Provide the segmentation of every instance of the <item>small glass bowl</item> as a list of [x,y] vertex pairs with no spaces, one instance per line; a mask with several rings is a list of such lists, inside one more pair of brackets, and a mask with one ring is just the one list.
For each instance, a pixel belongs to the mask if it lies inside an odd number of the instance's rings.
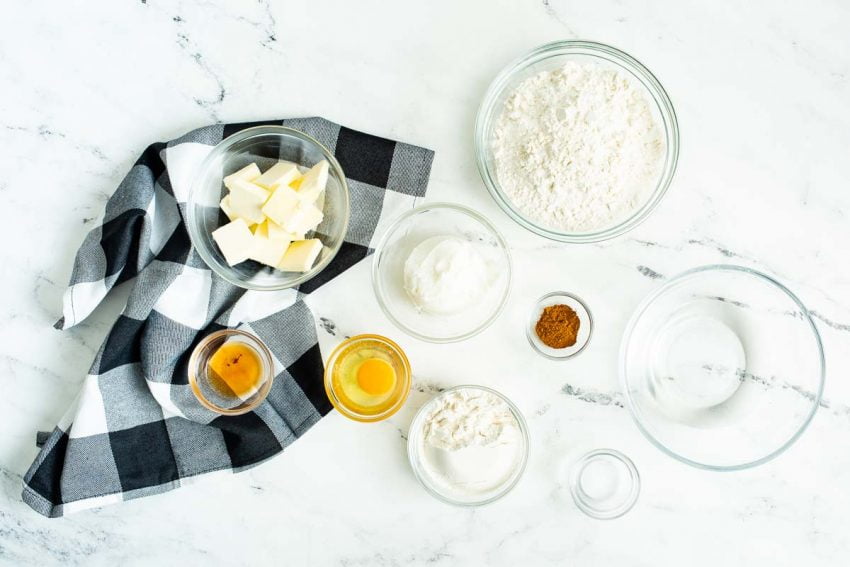
[[[501,234],[489,220],[467,207],[448,203],[435,203],[415,208],[401,215],[386,230],[376,248],[373,259],[372,272],[373,287],[379,304],[386,315],[397,327],[412,336],[432,343],[449,343],[467,339],[481,332],[498,317],[505,305],[511,285],[511,259],[507,244]],[[427,238],[444,235],[457,237],[480,246],[497,278],[475,306],[456,314],[448,315],[430,314],[417,309],[404,289],[404,264],[412,250]]]
[[739,470],[765,463],[790,447],[805,432],[821,402],[825,375],[824,351],[819,333],[806,307],[790,290],[772,278],[749,268],[730,265],[712,265],[693,269],[671,279],[651,293],[636,310],[625,331],[620,348],[620,374],[626,405],[643,435],[665,453],[686,464],[714,471]]
[[[236,329],[225,329],[213,333],[204,338],[195,348],[191,354],[188,366],[188,378],[193,394],[204,407],[216,413],[224,415],[240,415],[251,411],[260,405],[268,395],[274,380],[274,366],[271,353],[262,341],[252,334]],[[208,363],[213,354],[223,345],[232,342],[240,342],[252,349],[259,358],[261,366],[261,377],[257,389],[247,399],[227,395],[213,385],[207,372]]]
[[[490,86],[479,109],[476,119],[474,140],[478,169],[491,195],[500,207],[516,222],[530,231],[554,240],[575,243],[597,242],[621,235],[637,226],[655,209],[671,184],[677,165],[679,150],[679,131],[674,108],[664,88],[646,67],[629,55],[613,47],[599,43],[584,41],[559,41],[541,46],[524,55],[503,69]],[[564,232],[545,226],[523,214],[499,185],[491,143],[495,125],[501,113],[505,101],[523,80],[540,72],[560,67],[567,61],[589,62],[624,71],[635,78],[641,84],[652,103],[653,114],[663,129],[665,140],[665,155],[661,173],[651,196],[627,218],[614,225],[588,232]]]
[[574,501],[580,510],[589,516],[598,519],[612,519],[620,517],[629,511],[637,501],[640,490],[640,477],[634,464],[627,456],[613,449],[598,449],[584,455],[571,468],[569,480],[569,488]]
[[[393,341],[383,336],[371,334],[364,334],[348,338],[335,347],[326,363],[324,377],[324,385],[326,393],[331,403],[338,412],[346,417],[359,422],[375,422],[384,420],[396,413],[406,402],[411,388],[412,376],[409,360],[403,350]],[[397,378],[392,404],[379,413],[369,413],[346,404],[344,398],[335,388],[333,377],[335,366],[343,354],[350,352],[351,347],[370,346],[374,348],[379,348],[389,355],[392,359]]]
[[[340,165],[329,150],[307,134],[287,127],[270,125],[248,128],[231,135],[216,146],[197,170],[186,205],[188,232],[193,245],[205,263],[218,275],[234,285],[251,290],[281,290],[299,285],[313,278],[328,265],[340,249],[347,231],[350,213],[349,192],[345,176]],[[264,171],[282,159],[306,167],[311,167],[323,159],[328,161],[330,167],[323,205],[324,219],[311,236],[322,240],[323,248],[314,266],[307,272],[283,272],[250,260],[230,267],[212,237],[212,232],[229,221],[219,207],[219,202],[227,192],[222,180],[226,176],[253,162]]]
[[[589,342],[593,331],[593,320],[591,312],[584,302],[578,296],[565,292],[559,292],[548,293],[538,300],[531,311],[526,330],[527,339],[536,352],[543,356],[552,360],[564,360],[572,357],[583,351]],[[575,311],[579,318],[580,323],[576,343],[572,346],[558,349],[547,346],[541,341],[536,332],[536,324],[545,308],[557,304],[567,305]]]
[[[445,390],[424,404],[415,415],[408,432],[408,458],[415,476],[428,493],[440,500],[451,505],[470,507],[485,505],[496,501],[504,496],[514,488],[524,473],[527,464],[529,451],[529,437],[528,428],[525,418],[515,404],[502,394],[490,388],[478,385],[462,385]],[[504,482],[493,490],[484,494],[479,498],[465,498],[449,493],[441,487],[439,482],[432,478],[427,469],[420,458],[419,446],[424,444],[423,431],[424,422],[428,414],[440,399],[455,391],[470,389],[485,391],[498,397],[506,403],[515,419],[519,430],[521,442],[520,449],[520,455],[512,472]]]

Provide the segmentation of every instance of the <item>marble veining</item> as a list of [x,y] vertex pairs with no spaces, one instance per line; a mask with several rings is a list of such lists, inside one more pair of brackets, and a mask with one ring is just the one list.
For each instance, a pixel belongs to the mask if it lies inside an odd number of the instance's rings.
[[[844,189],[850,176],[850,6],[839,0],[783,4],[762,0],[744,4],[544,0],[448,2],[209,0],[92,1],[85,4],[53,3],[49,9],[12,2],[0,20],[0,199],[4,304],[0,308],[0,565],[235,565],[399,566],[420,565],[838,566],[850,565],[850,454],[846,443],[850,425],[850,359],[850,193]],[[405,348],[413,368],[413,386],[407,405],[387,422],[358,425],[333,412],[285,453],[248,472],[209,477],[167,494],[47,521],[20,502],[21,476],[37,453],[35,432],[52,428],[70,404],[129,290],[122,285],[85,323],[65,333],[53,329],[78,244],[99,219],[105,201],[146,145],[215,121],[233,122],[296,116],[322,116],[351,127],[436,150],[427,201],[453,201],[472,207],[492,220],[510,244],[514,267],[512,294],[501,317],[485,332],[460,344],[432,345],[407,337],[386,320],[373,296],[368,259],[307,299],[324,356],[344,337],[362,333],[387,334]],[[808,431],[782,456],[755,469],[725,475],[693,469],[666,457],[642,437],[625,408],[617,373],[620,337],[635,307],[650,292],[687,268],[730,262],[762,270],[787,285],[808,306],[825,343],[828,370],[824,399]],[[471,137],[476,110],[490,81],[502,67],[532,47],[563,38],[606,42],[633,54],[659,78],[676,106],[683,149],[674,183],[653,214],[633,231],[614,240],[583,246],[547,241],[513,224],[488,195],[476,169]],[[528,469],[513,493],[481,509],[454,509],[434,500],[416,483],[406,459],[406,437],[414,413],[440,391],[465,382],[487,385],[512,398],[528,420],[531,447]],[[574,507],[566,487],[570,462],[598,446],[618,449],[632,457],[642,476],[641,498],[628,516],[609,522],[592,521]],[[523,333],[529,310],[539,296],[554,289],[575,292],[589,304],[596,324],[592,342],[579,358],[554,362],[535,355]],[[766,389],[788,387],[767,377],[746,376]]]

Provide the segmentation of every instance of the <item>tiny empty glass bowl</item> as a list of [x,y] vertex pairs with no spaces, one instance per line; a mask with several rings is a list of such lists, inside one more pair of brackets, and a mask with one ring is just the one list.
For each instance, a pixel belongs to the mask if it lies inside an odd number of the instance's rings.
[[[475,149],[479,171],[491,195],[500,207],[516,222],[527,229],[540,235],[558,241],[577,243],[597,242],[618,236],[632,229],[645,220],[660,202],[671,183],[676,168],[679,151],[679,133],[675,111],[664,88],[648,69],[630,55],[608,45],[584,41],[560,41],[538,47],[507,66],[493,81],[486,94],[476,117],[475,130]],[[648,99],[654,116],[663,131],[665,141],[664,160],[658,179],[645,201],[629,216],[612,225],[587,232],[567,232],[548,227],[529,217],[520,210],[502,188],[497,177],[495,160],[492,145],[495,127],[506,101],[519,84],[531,76],[562,67],[568,61],[594,64],[622,71],[634,78],[642,87]]]
[[[526,330],[526,335],[530,344],[540,355],[553,360],[564,360],[572,357],[582,352],[587,345],[591,337],[593,329],[593,320],[591,312],[584,302],[578,296],[565,292],[552,292],[541,297],[536,303],[531,311]],[[536,332],[536,325],[546,307],[560,304],[566,305],[575,311],[579,319],[579,328],[575,344],[571,346],[562,348],[552,348],[543,343]]]
[[[287,127],[271,125],[248,128],[231,135],[216,146],[197,170],[187,202],[187,225],[192,244],[206,264],[218,275],[232,284],[251,290],[282,290],[302,284],[315,276],[329,264],[342,245],[349,224],[349,192],[345,176],[338,162],[327,148],[305,133]],[[281,160],[286,160],[308,169],[323,159],[329,162],[329,174],[322,207],[324,218],[313,234],[307,234],[308,238],[320,238],[323,248],[314,266],[307,272],[284,272],[250,260],[230,267],[212,237],[212,232],[229,221],[218,205],[227,192],[222,178],[254,162],[264,171]]]
[[[528,427],[524,417],[515,404],[502,394],[492,389],[477,385],[462,385],[445,390],[427,402],[415,415],[408,432],[408,458],[416,478],[429,494],[446,503],[458,506],[479,506],[491,503],[503,497],[515,487],[524,473],[528,461],[529,445]],[[440,479],[440,475],[429,465],[424,457],[425,449],[424,425],[429,414],[442,398],[456,391],[470,389],[483,391],[497,396],[509,407],[517,425],[519,436],[516,459],[502,481],[495,486],[465,493],[457,486]],[[451,473],[458,473],[448,466]]]
[[613,449],[598,449],[584,455],[571,467],[569,482],[570,491],[574,501],[581,511],[595,519],[613,519],[622,516],[632,508],[638,499],[640,488],[640,477],[634,464],[627,456]]
[[718,264],[690,270],[668,281],[643,301],[628,324],[621,346],[620,371],[626,402],[639,429],[655,445],[669,455],[685,463],[710,470],[736,470],[762,464],[786,450],[806,429],[821,401],[824,382],[824,356],[820,336],[805,306],[793,293],[772,278],[748,268]]
[[[361,422],[376,422],[386,419],[396,413],[406,402],[411,388],[412,376],[409,360],[400,346],[393,341],[380,335],[366,334],[351,337],[340,343],[332,352],[325,366],[324,385],[326,393],[331,403],[339,413],[353,420]],[[345,357],[362,349],[370,349],[382,353],[394,369],[396,379],[392,394],[376,409],[358,406],[354,402],[350,402],[335,378],[335,371]]]
[[[469,208],[450,203],[436,203],[418,207],[403,214],[386,230],[376,248],[373,259],[372,274],[373,285],[378,302],[384,312],[397,327],[414,337],[434,343],[446,343],[464,340],[481,332],[497,318],[506,303],[511,283],[511,260],[507,245],[502,236],[489,220]],[[475,245],[487,264],[494,278],[488,289],[483,290],[475,305],[454,314],[432,314],[418,309],[407,294],[404,284],[404,264],[416,246],[429,238],[438,236],[456,237]]]
[[[203,406],[212,411],[224,415],[238,415],[246,413],[258,407],[266,398],[271,388],[274,378],[274,369],[272,356],[265,344],[252,334],[236,329],[226,329],[209,334],[196,346],[191,355],[188,366],[190,386],[194,395]],[[221,385],[221,379],[210,373],[208,366],[210,359],[221,346],[237,341],[250,348],[256,355],[260,364],[260,376],[255,388],[249,396],[238,397]]]

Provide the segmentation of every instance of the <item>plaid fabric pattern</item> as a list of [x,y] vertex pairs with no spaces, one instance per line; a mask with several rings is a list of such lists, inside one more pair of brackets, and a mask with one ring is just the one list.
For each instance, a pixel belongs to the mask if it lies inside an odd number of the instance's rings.
[[[76,401],[50,435],[24,478],[23,500],[42,515],[56,517],[75,511],[171,490],[203,474],[221,470],[242,471],[280,452],[332,409],[323,388],[323,365],[312,315],[301,299],[370,254],[378,227],[415,205],[424,195],[434,153],[429,150],[354,131],[317,117],[269,122],[216,125],[200,128],[168,143],[155,143],[146,149],[106,205],[101,225],[90,232],[79,249],[57,328],[66,329],[86,318],[116,284],[135,278],[129,301],[95,358]],[[344,245],[329,267],[299,288],[275,292],[245,291],[215,276],[192,248],[184,222],[185,204],[195,169],[218,141],[242,129],[263,124],[282,124],[308,133],[332,150],[346,173],[351,195],[351,221]],[[276,377],[268,399],[253,412],[233,417],[222,417],[202,407],[194,398],[187,380],[188,357],[196,344],[209,333],[228,327],[240,327],[260,337],[274,354]]]

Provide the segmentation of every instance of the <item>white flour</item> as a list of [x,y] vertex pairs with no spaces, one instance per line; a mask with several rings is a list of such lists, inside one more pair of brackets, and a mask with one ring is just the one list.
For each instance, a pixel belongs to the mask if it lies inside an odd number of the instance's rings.
[[469,388],[456,390],[442,397],[426,418],[423,432],[426,443],[438,448],[453,451],[473,446],[488,446],[497,442],[506,428],[517,428],[516,421],[509,407],[501,398],[487,391]]
[[441,398],[425,419],[419,451],[421,460],[428,475],[447,491],[461,498],[487,493],[499,488],[511,477],[521,456],[521,437],[517,422],[508,405],[496,395],[476,388],[456,390]]
[[574,232],[585,232],[604,228],[622,220],[644,203],[653,189],[661,171],[664,142],[659,125],[654,118],[645,89],[625,72],[596,65],[569,62],[559,69],[539,73],[524,80],[508,98],[495,126],[493,147],[498,181],[514,205],[526,216],[553,229]]

